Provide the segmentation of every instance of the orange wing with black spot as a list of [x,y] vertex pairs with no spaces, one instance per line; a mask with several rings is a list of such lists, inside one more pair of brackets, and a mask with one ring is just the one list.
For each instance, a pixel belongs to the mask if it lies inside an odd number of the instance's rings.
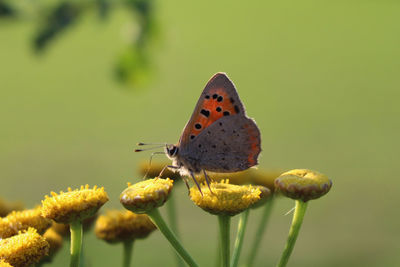
[[238,94],[232,81],[227,77],[225,73],[217,73],[209,80],[198,101],[194,111],[190,119],[184,129],[178,144],[180,147],[184,147],[195,140],[198,135],[212,124],[224,116],[239,115],[245,116],[245,109],[239,98]]

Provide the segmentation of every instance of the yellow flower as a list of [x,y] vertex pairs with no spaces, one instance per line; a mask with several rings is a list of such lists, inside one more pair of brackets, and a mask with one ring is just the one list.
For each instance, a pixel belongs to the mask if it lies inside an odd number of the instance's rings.
[[13,266],[3,260],[0,260],[0,267],[13,267]]
[[22,267],[29,266],[34,263],[38,262],[42,257],[48,254],[49,248],[49,243],[45,239],[45,238],[38,234],[34,228],[30,228],[25,232],[21,233],[12,237],[0,240],[0,258],[7,262],[13,266],[18,267]]
[[96,222],[95,231],[97,237],[111,243],[124,241],[147,237],[150,233],[156,229],[156,227],[151,221],[147,215],[143,214],[136,214],[130,211],[111,210],[104,215],[99,216]]
[[18,211],[23,209],[23,204],[19,202],[15,202],[11,203],[6,201],[1,198],[0,199],[0,217],[2,217],[6,216],[12,211]]
[[108,197],[103,187],[98,189],[95,185],[93,189],[90,189],[88,185],[84,186],[81,186],[80,190],[72,190],[68,187],[68,192],[57,194],[53,192],[51,193],[52,197],[46,195],[44,200],[42,200],[42,214],[44,217],[52,219],[59,223],[69,223],[75,221],[81,221],[94,215],[102,205],[103,205],[108,201]]
[[[151,165],[149,170],[149,163],[148,161],[144,161],[139,164],[139,173],[144,176],[147,172],[147,177],[158,177],[160,173],[163,169],[166,166],[171,164],[167,162],[157,162],[151,161]],[[173,180],[179,180],[180,177],[179,172],[174,172],[168,168],[165,168],[161,177],[159,178],[166,178],[168,177]]]
[[49,252],[49,257],[53,257],[56,252],[62,247],[63,241],[63,237],[52,228],[49,228],[44,234],[43,236],[49,244],[50,245]]
[[5,217],[0,219],[0,238],[7,238],[12,236],[18,234],[19,231],[29,229],[27,228],[31,227],[35,228],[41,234],[45,232],[47,228],[51,227],[51,220],[48,219],[41,216],[41,208],[40,206],[36,208],[28,210],[20,211],[14,211],[9,214]]
[[275,180],[275,184],[276,188],[286,196],[293,199],[300,200],[304,202],[312,199],[316,199],[326,194],[330,189],[332,185],[332,181],[326,176],[316,171],[309,170],[305,169],[295,169],[284,173],[279,177]]
[[207,185],[203,183],[201,186],[203,196],[197,188],[193,187],[190,190],[190,195],[191,199],[197,206],[210,213],[218,215],[228,215],[233,216],[245,210],[260,200],[261,191],[259,187],[248,185],[241,185],[243,186],[229,184],[229,180],[223,180],[219,183],[213,182],[210,185],[212,192],[208,189]]
[[131,185],[122,192],[120,196],[120,201],[123,206],[127,209],[132,211],[136,213],[145,213],[155,208],[162,206],[166,201],[172,189],[173,185],[173,180],[169,179],[153,178],[155,179],[150,179]]

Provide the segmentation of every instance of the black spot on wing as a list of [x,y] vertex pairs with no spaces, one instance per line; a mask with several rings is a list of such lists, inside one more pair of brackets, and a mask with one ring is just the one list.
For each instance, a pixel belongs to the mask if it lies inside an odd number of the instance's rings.
[[205,96],[206,99],[210,99],[210,96],[208,95]]
[[229,116],[230,114],[230,112],[228,111],[224,111],[223,114],[225,116]]
[[219,96],[217,94],[213,94],[212,98],[213,96],[213,99],[215,99]]
[[222,102],[223,101],[223,97],[221,96],[220,95],[217,99],[218,102]]
[[197,129],[201,129],[202,128],[201,124],[197,123],[195,125],[196,130]]
[[235,112],[238,113],[240,112],[240,110],[238,106],[236,104],[234,107]]
[[217,107],[216,110],[217,112],[221,112],[222,110],[222,108],[221,107]]
[[202,109],[200,112],[201,114],[208,118],[210,115],[210,111],[208,110]]

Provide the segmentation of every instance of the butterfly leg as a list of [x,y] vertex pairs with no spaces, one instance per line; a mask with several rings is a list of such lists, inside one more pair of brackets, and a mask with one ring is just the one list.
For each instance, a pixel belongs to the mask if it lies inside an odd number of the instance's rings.
[[166,167],[165,165],[159,174],[158,177],[162,177],[162,175],[166,169],[166,168],[179,169],[179,167],[170,165],[166,165]]
[[189,171],[190,174],[198,189],[202,196],[203,196],[203,194],[201,190],[200,186],[194,175],[192,171]]
[[208,187],[211,193],[213,194],[213,193],[210,186],[210,181],[209,177],[204,169],[203,170],[204,176]]

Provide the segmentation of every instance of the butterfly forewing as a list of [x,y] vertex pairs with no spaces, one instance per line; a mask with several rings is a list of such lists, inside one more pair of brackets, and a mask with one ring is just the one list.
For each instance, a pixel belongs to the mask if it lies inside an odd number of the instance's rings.
[[209,127],[215,122],[221,118],[233,115],[240,115],[245,116],[245,110],[243,105],[240,100],[234,85],[230,79],[223,73],[216,73],[207,84],[200,97],[193,113],[190,119],[186,125],[179,141],[179,145],[183,150],[190,143],[194,141],[199,134]]

